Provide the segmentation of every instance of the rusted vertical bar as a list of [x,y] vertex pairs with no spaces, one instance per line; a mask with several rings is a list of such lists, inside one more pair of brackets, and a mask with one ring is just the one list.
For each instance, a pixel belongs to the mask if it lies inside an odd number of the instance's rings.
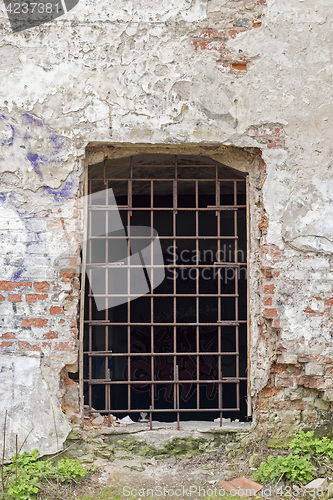
[[179,390],[179,369],[178,365],[176,365],[175,380],[176,397],[177,413],[177,429],[179,432],[180,428],[180,412],[178,411],[180,407]]
[[[154,183],[152,179],[151,184],[151,191],[150,195],[151,197],[150,230],[151,240],[150,253],[150,282],[151,304],[151,325],[150,329],[151,339],[151,353],[155,352],[154,351],[154,325],[153,327],[154,319],[154,296],[153,292],[154,276],[154,263],[153,246],[153,242],[154,214],[153,208],[154,192]],[[155,373],[154,366],[155,361],[154,356],[151,356],[151,380],[154,381],[155,377]],[[151,392],[151,409],[155,408],[154,407],[154,396],[155,386],[153,382],[150,388]]]
[[84,162],[84,180],[83,197],[82,216],[81,222],[83,226],[82,252],[81,269],[81,285],[80,296],[79,341],[79,368],[78,366],[79,374],[79,391],[80,413],[81,426],[84,426],[84,398],[83,381],[84,373],[83,375],[84,365],[83,357],[84,347],[84,322],[85,300],[86,272],[87,248],[88,215],[88,164],[86,159]]
[[[239,324],[237,324],[236,327],[236,377],[238,380],[236,383],[236,392],[237,408],[240,408],[239,373]],[[238,322],[239,320],[239,289],[238,278],[239,280],[238,266],[234,268],[235,272],[235,321]],[[238,210],[234,210],[234,235],[238,237]],[[237,205],[237,196],[238,192],[237,188],[238,184],[237,181],[233,181],[234,189],[234,205]],[[238,240],[236,237],[235,241],[235,252],[234,261],[237,265],[238,261]]]
[[[173,261],[174,267],[176,264],[176,253],[177,249],[176,230],[177,219],[178,195],[178,170],[177,155],[174,159],[175,161],[174,182],[173,189],[174,187],[173,198],[173,244],[174,248],[173,255]],[[177,352],[177,330],[176,321],[177,317],[176,313],[177,301],[176,297],[177,293],[177,281],[175,275],[175,268],[173,268],[173,324],[173,351],[174,349],[173,362],[174,374],[176,373],[177,365],[177,357],[175,353]],[[178,407],[177,406],[177,392],[175,386],[174,395],[174,408]]]
[[[196,350],[197,354],[196,359],[196,377],[198,381],[200,378],[200,338],[199,334],[200,310],[199,285],[200,280],[199,275],[200,277],[199,267],[196,267],[196,331]],[[199,266],[200,261],[199,258],[199,188],[198,179],[195,182],[195,199],[196,213],[195,211],[196,219],[196,266]],[[200,410],[200,384],[201,383],[197,382],[197,409]]]
[[247,248],[247,417],[252,415],[251,387],[251,361],[250,357],[251,337],[251,327],[250,304],[250,271],[251,249],[250,226],[250,210],[249,187],[249,176],[246,177],[246,214]]
[[152,414],[152,406],[150,405],[149,417],[150,425],[150,429],[151,431],[153,427]]
[[[222,359],[221,355],[222,349],[222,327],[218,324],[217,328],[218,342],[218,381],[218,399],[219,417],[220,421],[219,424],[222,428],[222,394],[223,388],[221,380],[222,380]],[[217,237],[218,259],[215,260],[220,260],[221,256],[221,238],[220,240],[221,232],[221,213],[219,209],[216,213],[217,219]],[[221,303],[222,299],[221,294],[221,268],[219,268],[217,281],[218,287],[217,294],[218,292],[218,322],[222,321],[221,312]],[[221,204],[220,195],[220,182],[218,174],[218,167],[216,164],[216,173],[215,177],[216,185],[216,205],[218,208]]]
[[[108,229],[109,225],[109,211],[107,210],[108,204],[108,182],[106,179],[106,159],[104,162],[104,169],[103,173],[105,190],[105,227],[104,229],[106,237],[109,233]],[[105,320],[108,321],[109,291],[109,274],[108,265],[105,268]],[[105,387],[105,409],[108,410],[108,424],[110,427],[110,395],[111,387],[108,383]],[[105,378],[106,380],[110,379],[109,366],[109,358],[105,356]],[[109,241],[107,237],[105,239],[105,262],[108,263],[109,247]],[[108,351],[108,328],[106,325],[104,333],[105,350]]]
[[[91,288],[91,284],[90,286],[91,280],[92,270],[90,267],[89,272],[89,318],[92,322],[92,305]],[[89,411],[91,410],[92,404],[92,387],[89,381],[88,389],[89,401]],[[92,358],[93,357],[89,356],[88,365],[89,380],[93,379],[92,378]],[[90,323],[89,328],[89,351],[92,352],[92,326]],[[89,239],[89,264],[92,260],[92,242],[91,237]],[[92,213],[90,210],[88,223],[89,231],[89,237],[91,235],[92,219]],[[91,187],[92,183],[90,181],[90,193],[92,192]]]
[[[130,327],[131,319],[131,302],[130,297],[131,289],[130,285],[131,273],[130,265],[128,265],[127,272],[127,291],[128,295],[127,310],[127,320],[128,324],[127,329],[127,350],[128,354],[127,358],[128,362],[128,369],[127,373],[128,381],[127,389],[128,409],[129,411],[131,408],[131,359],[130,355],[131,351],[131,325]],[[133,158],[131,155],[130,162],[130,178],[128,194],[127,222],[127,252],[128,262],[130,262],[130,257],[131,253],[130,242],[131,230],[130,232],[131,216],[132,212],[131,212],[130,208],[132,208],[133,184]]]

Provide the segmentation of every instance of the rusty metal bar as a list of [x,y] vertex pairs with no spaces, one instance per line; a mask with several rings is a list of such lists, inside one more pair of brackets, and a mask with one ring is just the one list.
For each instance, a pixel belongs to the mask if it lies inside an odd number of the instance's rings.
[[[250,349],[251,345],[250,330],[251,326],[250,303],[250,281],[249,268],[248,266],[247,283],[247,415],[249,418],[252,414],[251,387],[251,366]],[[250,234],[250,209],[249,186],[249,176],[247,176],[246,181],[246,199],[247,203],[246,214],[246,220],[247,242],[247,263],[250,267],[251,244]]]

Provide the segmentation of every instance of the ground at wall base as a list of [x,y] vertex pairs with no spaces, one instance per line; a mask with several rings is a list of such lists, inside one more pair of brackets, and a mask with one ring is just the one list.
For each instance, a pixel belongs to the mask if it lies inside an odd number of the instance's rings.
[[[66,444],[69,448],[67,452],[72,456],[81,455],[81,460],[91,463],[96,468],[89,479],[68,492],[62,492],[61,499],[98,500],[114,500],[148,498],[152,500],[159,498],[192,498],[185,493],[190,486],[204,492],[200,495],[194,493],[191,497],[215,500],[222,497],[214,495],[214,488],[218,488],[218,482],[222,480],[229,481],[237,477],[243,476],[253,480],[253,473],[262,461],[266,461],[269,455],[287,454],[288,440],[270,436],[258,436],[258,426],[249,424],[238,424],[226,425],[221,430],[217,424],[215,429],[205,427],[194,430],[182,423],[182,431],[177,431],[174,424],[162,426],[158,429],[151,431],[143,427],[139,429],[119,429],[115,433],[106,428],[87,432],[76,428],[69,437]],[[168,491],[177,488],[186,491],[180,496],[160,495],[156,487],[164,488]],[[272,489],[264,496],[259,493],[259,498],[270,498],[274,499],[289,498],[287,489],[284,496]],[[140,488],[156,491],[155,495],[142,496],[139,492]],[[288,488],[290,484],[280,480],[280,488]],[[240,497],[227,495],[222,498],[226,500]],[[292,498],[309,498],[304,494]],[[329,471],[326,471],[327,479],[331,481]],[[320,497],[327,499],[328,495]]]

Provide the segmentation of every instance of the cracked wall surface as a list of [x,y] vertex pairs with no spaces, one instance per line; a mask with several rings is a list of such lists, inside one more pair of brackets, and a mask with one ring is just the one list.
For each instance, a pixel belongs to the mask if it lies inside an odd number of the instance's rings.
[[[197,145],[203,155],[207,146],[242,148],[261,152],[260,166],[251,168],[251,235],[253,244],[251,262],[252,392],[256,418],[265,426],[277,426],[286,433],[293,423],[325,426],[330,422],[333,397],[332,286],[332,102],[330,91],[333,68],[332,9],[329,0],[289,0],[240,0],[106,1],[81,0],[78,6],[56,21],[13,34],[1,3],[0,71],[2,84],[0,90],[1,253],[0,310],[0,377],[0,429],[8,411],[8,457],[13,450],[20,421],[25,420],[20,439],[33,428],[25,444],[26,450],[38,446],[43,454],[61,449],[69,428],[69,418],[63,412],[65,369],[76,364],[79,281],[77,271],[83,214],[79,202],[83,187],[84,161],[87,145],[128,144]],[[237,155],[227,157],[230,167],[237,161]],[[94,153],[98,159],[104,151]]]

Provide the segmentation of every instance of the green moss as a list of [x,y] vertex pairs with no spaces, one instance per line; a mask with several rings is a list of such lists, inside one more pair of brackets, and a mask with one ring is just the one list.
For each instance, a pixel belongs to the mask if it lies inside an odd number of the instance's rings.
[[131,436],[125,438],[123,437],[120,439],[115,437],[111,438],[116,448],[116,449],[125,450],[130,453],[148,458],[156,457],[157,458],[182,457],[191,456],[200,454],[218,449],[222,440],[213,438],[208,439],[202,437],[194,438],[190,436],[182,438],[176,437],[163,443],[161,447],[157,447],[153,444],[146,443],[147,441]]
[[290,443],[292,438],[280,437],[272,437],[268,439],[267,444],[267,448],[277,450],[288,450],[289,446],[289,442]]

